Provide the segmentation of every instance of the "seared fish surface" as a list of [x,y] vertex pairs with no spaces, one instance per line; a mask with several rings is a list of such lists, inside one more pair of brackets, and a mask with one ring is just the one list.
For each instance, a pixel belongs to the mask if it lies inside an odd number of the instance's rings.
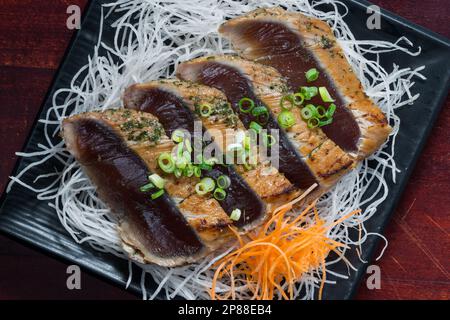
[[[302,86],[308,85],[305,80],[305,73],[311,68],[317,68],[322,76],[317,81],[314,85],[327,87],[332,97],[336,99],[336,110],[333,123],[322,128],[324,133],[341,148],[352,156],[362,159],[373,153],[386,141],[391,129],[385,117],[381,111],[366,95],[359,80],[353,71],[331,29],[326,23],[318,19],[311,18],[299,13],[288,12],[278,7],[265,9],[259,9],[226,22],[219,28],[219,32],[231,41],[234,47],[242,57],[273,67],[286,79],[290,90],[296,91]],[[310,101],[314,104],[320,104],[319,97]]]

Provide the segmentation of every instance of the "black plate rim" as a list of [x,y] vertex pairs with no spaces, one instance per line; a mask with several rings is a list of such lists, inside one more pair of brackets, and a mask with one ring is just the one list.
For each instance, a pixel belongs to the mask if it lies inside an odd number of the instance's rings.
[[[27,148],[31,136],[39,119],[49,99],[51,99],[55,89],[55,85],[61,77],[61,70],[67,65],[67,58],[74,48],[75,42],[80,36],[87,17],[93,8],[94,0],[90,0],[83,11],[82,18],[81,28],[74,32],[56,70],[48,90],[38,110],[35,118],[21,149],[22,152]],[[390,205],[388,217],[380,224],[381,233],[383,233],[395,210],[419,158],[428,139],[430,133],[443,106],[443,102],[447,95],[443,89],[436,100],[437,108],[430,121],[425,129],[424,137],[418,145],[417,151],[414,156],[411,162],[412,165],[404,172],[404,179],[399,185],[399,197]],[[387,10],[380,8],[382,17],[395,24],[399,24],[404,27],[409,28],[417,32],[422,36],[429,39],[440,43],[450,48],[450,40],[445,37],[426,28],[409,21]],[[74,261],[69,256],[56,252],[50,250],[44,246],[28,241],[26,237],[22,237],[6,230],[0,229],[0,233],[25,245],[29,246],[50,257],[56,257],[56,258],[69,263]],[[96,269],[84,264],[83,268],[96,277],[117,286],[122,287],[122,284],[119,279],[100,272]],[[365,263],[356,273],[356,277],[350,294],[346,299],[352,299],[356,295],[368,263]],[[344,0],[362,9],[364,9],[374,4],[364,0]],[[8,181],[0,197],[0,212],[2,212],[3,206],[8,194],[6,192]],[[17,175],[22,159],[18,158],[15,163],[11,172],[11,176]],[[379,238],[369,250],[368,255],[372,261],[374,253],[378,247],[380,239]],[[450,73],[448,73],[445,87],[450,88]],[[130,286],[131,291],[137,294],[141,292],[136,287]]]

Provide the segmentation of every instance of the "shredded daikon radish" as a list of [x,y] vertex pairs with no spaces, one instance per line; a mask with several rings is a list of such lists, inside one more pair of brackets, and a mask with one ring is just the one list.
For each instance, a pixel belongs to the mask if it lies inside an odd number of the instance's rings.
[[[45,130],[45,142],[38,144],[39,152],[18,155],[29,158],[31,162],[17,176],[12,178],[7,190],[15,183],[36,192],[38,198],[49,203],[54,209],[64,227],[76,242],[88,244],[94,248],[127,259],[116,229],[117,223],[107,207],[98,197],[93,186],[73,158],[64,148],[63,142],[55,138],[59,131],[62,119],[76,113],[121,107],[121,93],[132,83],[174,77],[174,67],[181,62],[204,55],[232,53],[229,43],[220,37],[217,32],[218,26],[226,19],[232,18],[257,8],[281,5],[288,10],[298,12],[327,21],[333,29],[348,60],[361,81],[366,92],[384,112],[393,128],[390,138],[392,144],[383,146],[380,150],[339,181],[336,186],[317,202],[320,218],[326,223],[331,225],[345,214],[365,206],[364,211],[351,217],[328,230],[327,237],[344,245],[338,249],[340,254],[337,259],[326,262],[326,273],[343,279],[356,270],[345,257],[346,251],[355,246],[361,256],[361,245],[370,236],[378,234],[366,230],[364,223],[376,213],[378,205],[384,201],[388,194],[387,179],[395,181],[398,170],[394,160],[395,140],[400,124],[400,119],[396,114],[396,108],[411,105],[419,96],[413,93],[413,78],[425,79],[420,73],[424,67],[413,69],[395,65],[388,71],[379,64],[383,53],[397,51],[412,55],[420,54],[420,48],[414,48],[411,42],[403,37],[394,43],[384,41],[356,40],[343,18],[348,10],[342,2],[332,1],[280,0],[245,1],[227,0],[152,0],[121,0],[103,6],[99,41],[92,56],[88,57],[88,62],[73,78],[69,88],[61,88],[54,93],[52,106],[41,121]],[[234,248],[226,248],[225,252],[214,254],[195,264],[173,268],[138,264],[142,269],[140,283],[144,300],[162,294],[169,300],[177,296],[189,299],[208,299],[214,273],[213,264]],[[321,284],[322,270],[318,268],[305,273],[294,289],[292,297],[298,299],[314,299]],[[40,165],[52,159],[64,165],[64,170],[41,175],[34,181],[23,181],[22,176],[31,168]],[[103,40],[102,29],[105,23],[115,28],[114,42],[108,46]],[[236,299],[248,299],[251,295],[245,286],[234,288]],[[341,274],[333,271],[332,265],[343,261],[347,264],[348,274]],[[157,290],[150,291],[145,284],[145,274],[150,275],[158,285]],[[218,294],[229,291],[229,284],[217,282],[215,289]],[[325,3],[331,4],[333,10],[326,12],[318,10],[318,6]],[[39,178],[49,182],[46,186],[39,188],[33,187]],[[351,238],[348,233],[352,229],[359,230],[359,238]],[[375,192],[366,194],[369,185],[375,186]],[[118,16],[118,20],[111,21],[111,16]],[[326,280],[327,285],[333,285],[333,281]]]

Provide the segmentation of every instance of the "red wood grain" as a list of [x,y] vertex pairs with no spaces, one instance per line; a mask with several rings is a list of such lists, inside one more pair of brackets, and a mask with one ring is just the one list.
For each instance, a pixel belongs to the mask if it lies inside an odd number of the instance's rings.
[[[357,299],[450,299],[450,211],[447,206],[450,199],[450,103],[448,99],[426,146],[391,222],[386,230],[389,246],[381,260],[374,263],[381,267],[381,290],[370,290],[362,283]],[[3,143],[0,155],[0,190],[4,189],[16,158],[13,152],[20,150],[72,34],[66,27],[66,9],[68,5],[77,4],[83,7],[88,0],[60,0],[44,1],[22,0],[0,0],[0,125],[0,139]],[[131,294],[85,273],[82,278],[82,290],[69,291],[66,287],[66,264],[56,260],[0,235],[0,299],[99,299],[134,298]],[[433,0],[425,2],[416,0],[372,0],[378,5],[450,38],[450,27],[448,21],[450,7],[447,0]]]

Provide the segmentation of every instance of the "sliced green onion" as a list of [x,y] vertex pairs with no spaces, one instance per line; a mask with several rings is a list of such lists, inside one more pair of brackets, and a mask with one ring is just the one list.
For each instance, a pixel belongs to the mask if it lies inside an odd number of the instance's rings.
[[271,135],[268,134],[264,136],[264,138],[263,143],[266,144],[264,145],[269,147],[275,144],[276,143],[276,139]]
[[230,219],[234,221],[238,221],[240,219],[241,215],[241,210],[239,209],[234,209],[231,214],[230,217]]
[[206,103],[199,105],[200,116],[201,115],[203,117],[207,117],[211,115],[212,111],[212,106],[210,104]]
[[182,130],[178,130],[173,131],[171,138],[174,142],[179,143],[183,141],[184,139],[184,132]]
[[296,93],[292,95],[293,99],[292,100],[295,105],[298,106],[302,105],[305,99],[305,98],[304,94],[300,93]]
[[194,168],[193,166],[189,164],[184,170],[183,175],[184,173],[184,176],[188,177],[192,177],[194,174]]
[[226,191],[221,188],[216,188],[214,191],[213,195],[216,200],[221,201],[225,199],[227,194]]
[[200,195],[203,195],[214,190],[215,186],[215,183],[213,179],[208,177],[204,178],[200,181],[200,182],[196,184],[195,189],[196,193]]
[[146,192],[149,191],[155,187],[153,183],[149,182],[151,183],[149,183],[145,185],[140,187],[140,191],[142,192]]
[[320,117],[318,112],[316,106],[313,105],[313,104],[309,104],[305,106],[308,108],[309,108],[312,114],[312,118],[313,117],[319,118]]
[[196,166],[192,169],[194,170],[193,173],[194,171],[194,176],[199,177],[201,176],[201,169],[198,167]]
[[176,178],[180,178],[183,174],[183,169],[177,168],[176,168],[175,167],[174,174]]
[[331,124],[333,120],[334,119],[330,118],[328,119],[323,121],[319,121],[319,125],[317,126],[322,127],[323,127],[323,126]]
[[190,139],[186,139],[184,142],[184,143],[186,147],[186,149],[189,153],[192,152],[192,148]]
[[155,174],[157,173],[153,174],[148,177],[149,181],[153,183],[157,188],[162,189],[163,189],[165,184],[165,180],[157,174]]
[[243,154],[241,158],[242,162],[243,165],[246,170],[250,170],[254,168],[252,166],[247,160],[247,154]]
[[251,99],[246,97],[243,97],[238,103],[239,108],[241,112],[245,113],[249,113],[254,107],[255,106],[255,102]]
[[313,105],[308,104],[310,105],[308,105],[301,109],[301,115],[304,120],[307,120],[313,117],[314,115],[314,111],[309,107]]
[[313,128],[315,128],[319,126],[320,121],[315,117],[311,118],[310,118],[307,123],[308,123],[308,127],[312,129]]
[[334,104],[330,104],[329,108],[328,109],[326,114],[327,118],[332,118],[332,116],[333,116],[336,109],[336,105]]
[[278,122],[282,128],[289,128],[293,126],[296,122],[294,114],[292,112],[285,110],[286,111],[282,111],[278,116]]
[[183,157],[183,144],[181,143],[180,142],[177,146],[177,150],[176,154],[177,158]]
[[191,162],[191,153],[187,151],[183,151],[183,155],[182,156],[186,161],[189,165]]
[[161,153],[158,158],[158,164],[161,170],[165,172],[166,173],[171,173],[174,171],[175,167],[175,163],[172,155],[168,153]]
[[249,126],[252,129],[256,131],[256,133],[258,133],[262,130],[262,126],[259,124],[253,121],[252,121]]
[[252,114],[255,118],[256,116],[259,123],[264,124],[268,122],[269,118],[269,113],[267,108],[263,106],[259,106],[254,108],[253,107]]
[[318,94],[318,88],[316,87],[301,87],[300,89],[300,93],[304,95],[305,100],[310,100],[315,96]]
[[[284,110],[291,110],[294,105],[294,99],[292,95],[286,95],[282,97],[280,101],[280,107]],[[287,101],[290,103],[288,104],[284,103]]]
[[200,163],[198,167],[202,170],[208,171],[212,170],[212,166],[205,163]]
[[319,93],[321,97],[324,102],[334,102],[333,98],[331,96],[328,91],[326,87],[319,87]]
[[251,140],[250,136],[245,136],[243,143],[244,149],[246,150],[250,150],[251,144]]
[[208,192],[213,191],[215,187],[215,183],[214,179],[213,179],[209,177],[205,177],[199,182],[203,184]]
[[177,158],[176,163],[176,168],[181,169],[181,170],[185,169],[188,163],[186,159],[183,157],[179,157],[181,158]]
[[231,185],[231,179],[226,175],[222,175],[218,177],[216,183],[217,181],[217,185],[219,188],[226,189]]
[[159,190],[151,195],[151,199],[154,200],[160,197],[165,193],[164,189],[160,189],[162,190]]
[[317,80],[319,76],[319,72],[318,71],[316,68],[310,68],[305,74],[307,81],[307,82],[311,82]]
[[317,113],[317,116],[322,119],[323,118],[327,118],[327,111],[323,106],[319,105],[319,107],[318,105],[316,109]]
[[214,157],[210,157],[212,158],[206,159],[205,158],[204,163],[210,166],[214,166],[213,165],[218,163],[220,161],[216,158]]

